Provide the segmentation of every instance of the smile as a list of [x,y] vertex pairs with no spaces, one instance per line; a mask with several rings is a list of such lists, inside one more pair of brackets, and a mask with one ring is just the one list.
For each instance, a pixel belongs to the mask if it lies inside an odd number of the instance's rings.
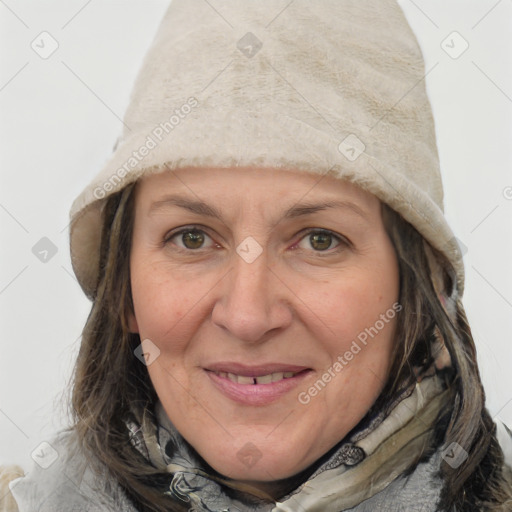
[[277,364],[268,364],[257,366],[249,366],[233,363],[220,363],[204,368],[206,374],[216,390],[231,401],[244,405],[255,406],[268,405],[290,394],[300,384],[314,373],[312,369],[300,366]]

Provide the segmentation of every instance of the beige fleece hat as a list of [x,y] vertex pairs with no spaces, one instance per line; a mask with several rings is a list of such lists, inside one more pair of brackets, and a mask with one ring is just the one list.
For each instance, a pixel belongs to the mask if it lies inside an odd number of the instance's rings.
[[173,0],[140,69],[124,120],[126,126],[110,160],[74,202],[71,209],[70,243],[73,268],[87,297],[94,298],[97,286],[103,209],[107,197],[145,174],[188,167],[242,167],[252,166],[300,170],[321,175],[328,173],[356,184],[377,196],[413,224],[428,242],[447,257],[456,272],[458,293],[463,295],[464,273],[461,251],[443,213],[443,192],[432,112],[425,88],[425,68],[421,50],[396,0],[216,0]]

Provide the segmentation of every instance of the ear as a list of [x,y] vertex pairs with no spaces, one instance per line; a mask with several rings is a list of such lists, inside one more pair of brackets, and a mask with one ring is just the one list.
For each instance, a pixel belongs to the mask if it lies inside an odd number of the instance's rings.
[[134,313],[130,312],[127,314],[128,327],[131,333],[139,333],[139,330],[137,321]]

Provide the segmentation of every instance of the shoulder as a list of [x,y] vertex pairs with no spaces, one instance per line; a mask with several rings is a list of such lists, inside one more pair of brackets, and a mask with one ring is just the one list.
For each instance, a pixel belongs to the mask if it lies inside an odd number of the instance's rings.
[[79,450],[75,431],[65,431],[58,434],[48,442],[41,445],[39,450],[34,455],[34,463],[25,476],[12,481],[9,485],[20,512],[112,512],[122,510],[126,512],[137,512],[115,481],[105,473],[101,476],[93,471],[84,454]]
[[420,463],[410,475],[398,477],[383,490],[354,508],[349,509],[345,512],[373,512],[377,510],[381,512],[437,512],[443,482],[439,475],[439,470],[443,454],[438,450],[432,455],[428,461]]
[[[345,512],[372,512],[376,510],[380,512],[437,512],[440,499],[440,495],[444,482],[440,474],[441,463],[448,453],[440,448],[432,455],[428,461],[420,463],[410,475],[397,478],[383,490],[354,508],[349,509]],[[498,439],[505,456],[505,467],[509,467],[508,474],[512,474],[510,470],[512,461],[512,431],[503,423],[497,422]]]
[[13,465],[8,466],[0,466],[0,511],[5,512],[16,512],[17,510],[16,504],[9,487],[10,482],[24,475],[24,471],[21,467]]

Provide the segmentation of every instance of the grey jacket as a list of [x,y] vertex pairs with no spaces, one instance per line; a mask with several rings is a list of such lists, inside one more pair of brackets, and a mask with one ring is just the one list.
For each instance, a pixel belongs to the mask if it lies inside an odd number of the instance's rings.
[[[29,472],[23,477],[11,482],[10,487],[21,512],[138,512],[118,484],[107,476],[94,474],[87,465],[84,455],[78,451],[69,449],[69,442],[73,443],[73,433],[59,433],[50,443],[59,455],[56,459],[53,451],[49,460],[33,464]],[[409,478],[399,477],[379,493],[355,507],[346,510],[346,512],[436,512],[442,482],[434,475],[441,462],[441,455],[438,451],[427,463],[421,463]],[[300,504],[300,491],[296,496],[297,510],[308,512]],[[224,511],[236,512],[242,509],[229,505]],[[267,510],[281,510],[278,505],[269,504]],[[332,509],[324,512],[342,512]]]

